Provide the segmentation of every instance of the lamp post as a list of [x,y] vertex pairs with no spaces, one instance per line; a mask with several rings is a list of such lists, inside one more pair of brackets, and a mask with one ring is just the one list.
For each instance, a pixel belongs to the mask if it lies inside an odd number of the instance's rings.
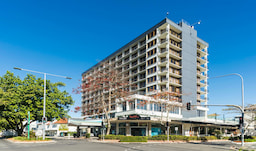
[[228,74],[214,77],[208,78],[209,79],[219,78],[229,76],[235,75],[240,77],[241,81],[241,88],[242,102],[242,120],[243,118],[242,124],[242,128],[241,141],[241,145],[244,146],[244,83],[242,75],[241,75],[237,73],[230,73],[232,74]]
[[70,77],[64,76],[52,74],[47,73],[43,72],[36,71],[20,68],[14,67],[14,69],[19,70],[31,72],[36,73],[43,74],[44,76],[44,99],[43,112],[43,116],[42,120],[43,126],[43,140],[45,140],[45,124],[47,117],[46,119],[45,112],[46,96],[46,75],[54,76],[56,77],[60,77],[68,79],[73,79]]

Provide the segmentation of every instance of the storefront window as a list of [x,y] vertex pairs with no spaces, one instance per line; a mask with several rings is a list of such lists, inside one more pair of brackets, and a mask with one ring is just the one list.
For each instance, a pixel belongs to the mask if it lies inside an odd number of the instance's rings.
[[119,135],[126,135],[126,128],[119,128]]
[[147,105],[145,100],[137,100],[137,109],[147,110]]
[[160,104],[154,104],[154,111],[158,111],[161,112],[161,109]]
[[175,114],[179,114],[179,107],[172,107],[169,109],[169,113]]
[[138,126],[138,123],[130,123],[130,126]]
[[135,108],[135,101],[131,101],[130,100],[129,105],[130,110],[134,110]]
[[119,127],[126,127],[126,123],[119,123]]

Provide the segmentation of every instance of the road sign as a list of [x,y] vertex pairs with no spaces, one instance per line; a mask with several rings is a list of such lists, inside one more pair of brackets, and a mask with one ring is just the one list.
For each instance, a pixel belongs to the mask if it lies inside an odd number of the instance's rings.
[[178,131],[178,127],[175,127],[175,131]]

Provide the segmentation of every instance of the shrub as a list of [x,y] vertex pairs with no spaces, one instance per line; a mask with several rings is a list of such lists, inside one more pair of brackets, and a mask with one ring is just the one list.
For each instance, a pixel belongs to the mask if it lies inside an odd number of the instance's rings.
[[[121,139],[119,138],[125,135],[118,135],[108,134],[110,135],[106,135],[105,134],[104,139],[119,140]],[[102,139],[102,135],[97,136],[100,138],[98,139]]]
[[256,139],[246,139],[243,141],[248,142],[256,142]]
[[190,136],[189,135],[188,140],[201,140],[200,137],[194,136]]
[[204,137],[208,140],[216,140],[218,138],[215,136],[206,136]]
[[86,133],[86,138],[90,138],[90,133]]
[[148,139],[152,140],[167,140],[167,135],[155,135],[157,136],[153,136]]
[[187,141],[189,138],[190,137],[179,135],[171,135],[170,138],[172,140],[183,140]]
[[[27,139],[29,138],[25,137],[17,136],[19,137],[14,137],[14,140],[25,141],[33,141],[40,140],[40,141],[44,139],[41,137],[37,138],[34,137],[34,138]],[[45,139],[46,140],[50,140],[52,139],[46,138]]]
[[78,132],[69,132],[67,133],[71,135],[69,136],[72,136]]
[[120,138],[120,142],[147,142],[147,140],[148,140],[146,136],[123,136],[121,137]]

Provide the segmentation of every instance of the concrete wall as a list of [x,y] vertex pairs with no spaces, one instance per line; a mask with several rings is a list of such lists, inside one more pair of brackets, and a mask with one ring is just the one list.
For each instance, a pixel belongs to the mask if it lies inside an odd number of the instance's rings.
[[[182,92],[184,95],[182,96],[182,100],[185,105],[188,101],[192,101],[192,104],[196,104],[197,98],[197,31],[191,28],[191,27],[184,23],[182,23]],[[195,117],[196,115],[196,110],[192,110],[188,111],[186,109],[182,109],[182,113],[183,117]]]

